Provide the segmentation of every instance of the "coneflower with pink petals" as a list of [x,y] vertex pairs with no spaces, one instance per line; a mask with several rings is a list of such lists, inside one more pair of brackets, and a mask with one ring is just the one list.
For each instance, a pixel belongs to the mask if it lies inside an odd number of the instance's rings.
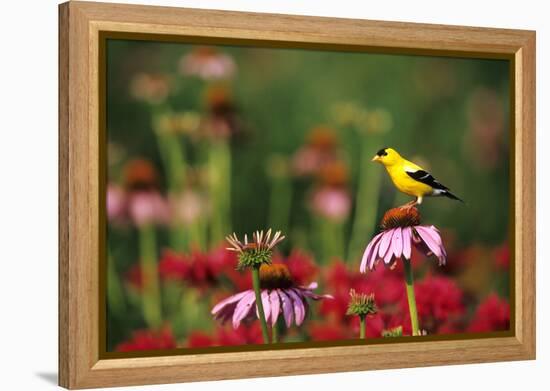
[[378,262],[382,261],[387,266],[393,268],[400,258],[403,262],[405,275],[407,295],[413,335],[420,335],[414,290],[414,281],[411,264],[412,248],[415,247],[427,256],[436,255],[440,266],[446,264],[447,254],[438,230],[435,226],[420,225],[420,214],[415,207],[401,207],[391,209],[386,212],[381,223],[382,231],[373,238],[365,249],[361,262],[360,270],[363,274],[368,270],[373,270]]

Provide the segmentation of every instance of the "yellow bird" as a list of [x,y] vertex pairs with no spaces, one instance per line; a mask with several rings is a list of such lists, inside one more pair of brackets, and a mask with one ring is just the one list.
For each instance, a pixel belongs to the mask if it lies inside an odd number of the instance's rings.
[[399,191],[412,196],[416,197],[416,200],[409,203],[408,206],[412,206],[422,203],[423,197],[430,196],[443,196],[463,202],[460,198],[451,193],[448,188],[439,182],[429,173],[417,165],[403,158],[398,152],[391,148],[383,148],[377,152],[372,161],[382,163],[387,171],[392,181]]

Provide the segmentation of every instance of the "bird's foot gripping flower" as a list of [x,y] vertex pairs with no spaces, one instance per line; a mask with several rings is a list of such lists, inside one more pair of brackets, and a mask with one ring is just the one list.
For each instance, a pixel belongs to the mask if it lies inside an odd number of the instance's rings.
[[406,208],[399,207],[388,210],[385,214],[380,224],[382,231],[373,238],[368,245],[363,255],[360,268],[360,271],[364,273],[368,269],[372,270],[378,262],[383,260],[385,265],[392,267],[398,259],[403,259],[410,260],[413,246],[429,257],[432,253],[439,259],[439,265],[444,265],[446,261],[447,255],[438,229],[434,226],[420,225],[421,217],[418,209],[414,207]]
[[279,230],[271,237],[272,230],[270,228],[265,235],[263,231],[257,231],[253,233],[251,242],[248,241],[248,237],[245,233],[244,241],[239,240],[235,233],[225,238],[231,246],[227,248],[227,250],[237,252],[239,260],[238,265],[238,269],[241,270],[248,268],[258,268],[264,264],[271,264],[271,261],[273,248],[285,238]]

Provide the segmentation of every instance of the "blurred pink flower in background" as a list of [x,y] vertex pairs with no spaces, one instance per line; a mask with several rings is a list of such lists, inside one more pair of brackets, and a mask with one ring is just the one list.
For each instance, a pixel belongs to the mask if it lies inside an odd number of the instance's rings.
[[205,216],[208,210],[209,206],[205,196],[193,190],[184,190],[180,195],[170,197],[170,201],[174,214],[174,216],[187,225],[190,225],[196,222],[201,218]]
[[129,215],[132,220],[137,226],[141,226],[153,224],[167,224],[170,217],[170,212],[168,204],[166,200],[159,192],[152,190],[148,191],[133,192],[129,198]]
[[344,221],[349,216],[352,205],[351,196],[347,190],[340,188],[324,187],[322,188],[316,189],[312,195],[312,210],[319,215],[333,221],[340,222]]
[[336,150],[338,145],[338,141],[334,130],[328,127],[320,125],[314,128],[310,131],[307,137],[306,143],[297,150],[294,155],[292,161],[292,167],[295,176],[302,176],[315,175],[327,164],[333,161],[337,158]]
[[126,195],[123,189],[119,186],[115,184],[108,184],[107,189],[106,207],[108,220],[112,222],[118,222],[123,221],[126,216],[127,208]]
[[501,101],[498,93],[493,90],[484,87],[480,87],[471,95],[468,108],[469,136],[465,141],[466,149],[471,152],[478,163],[485,168],[492,168],[496,166],[505,151],[506,141],[504,136],[505,126],[505,102]]
[[468,328],[468,332],[484,332],[509,330],[510,326],[510,308],[509,303],[505,300],[500,298],[497,294],[493,293],[488,296],[478,307]]
[[192,76],[196,76],[204,80],[225,79],[232,77],[236,71],[236,66],[234,60],[227,54],[221,53],[212,47],[198,47],[182,57],[179,62],[179,70],[183,75]]
[[136,99],[145,101],[152,104],[158,104],[163,102],[167,97],[170,91],[171,84],[171,80],[169,76],[162,74],[153,74],[139,73],[134,76],[131,83],[130,90],[131,96]]

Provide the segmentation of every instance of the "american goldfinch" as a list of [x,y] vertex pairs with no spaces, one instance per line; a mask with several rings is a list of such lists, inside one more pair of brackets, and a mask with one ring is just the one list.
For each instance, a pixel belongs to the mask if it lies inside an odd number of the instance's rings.
[[417,198],[407,205],[412,206],[422,203],[423,197],[428,196],[443,196],[463,202],[460,198],[451,193],[448,188],[439,182],[429,173],[417,165],[403,158],[398,152],[391,148],[383,148],[373,157],[372,161],[382,163],[387,171],[392,181],[399,191]]

